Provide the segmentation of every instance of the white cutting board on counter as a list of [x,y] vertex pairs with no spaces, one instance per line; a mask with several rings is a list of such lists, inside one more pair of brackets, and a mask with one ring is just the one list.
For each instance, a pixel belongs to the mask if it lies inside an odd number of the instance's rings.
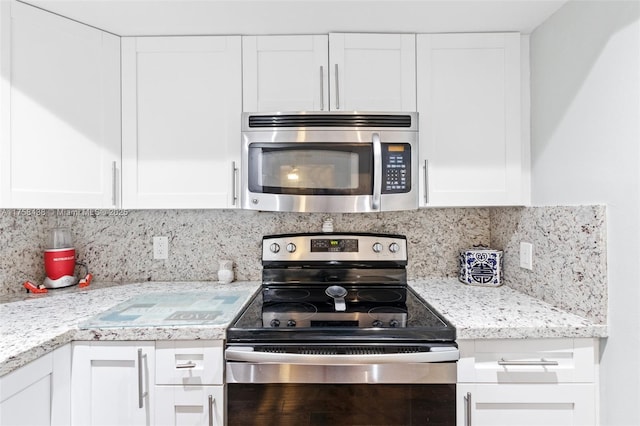
[[246,292],[234,292],[228,291],[217,293],[196,292],[174,293],[164,293],[140,295],[119,304],[112,308],[93,317],[78,326],[82,329],[118,327],[154,327],[192,325],[216,325],[229,323],[240,309],[246,299]]

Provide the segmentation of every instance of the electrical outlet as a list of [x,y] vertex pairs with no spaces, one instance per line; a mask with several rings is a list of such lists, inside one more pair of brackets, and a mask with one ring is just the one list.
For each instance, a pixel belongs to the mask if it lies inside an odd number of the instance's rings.
[[168,237],[164,236],[153,237],[153,259],[160,260],[164,260],[168,259],[168,253],[169,249],[168,244]]
[[533,244],[526,242],[520,242],[520,267],[525,269],[532,270],[533,250]]

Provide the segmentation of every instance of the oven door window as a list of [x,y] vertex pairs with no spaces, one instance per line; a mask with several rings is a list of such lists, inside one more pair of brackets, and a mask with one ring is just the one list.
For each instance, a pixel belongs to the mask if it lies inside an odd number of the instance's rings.
[[249,146],[249,191],[259,193],[302,195],[370,195],[372,191],[372,146],[368,144],[333,144],[329,143],[319,144],[308,143],[300,144],[266,144],[254,143]]

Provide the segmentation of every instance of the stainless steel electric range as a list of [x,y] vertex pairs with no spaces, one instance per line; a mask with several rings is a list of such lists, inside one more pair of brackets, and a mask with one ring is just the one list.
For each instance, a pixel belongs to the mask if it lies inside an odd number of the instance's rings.
[[273,424],[284,425],[344,425],[363,424],[376,425],[455,424],[455,400],[456,362],[459,357],[453,326],[407,285],[406,268],[408,260],[407,245],[405,236],[364,233],[310,233],[264,236],[262,246],[263,277],[261,290],[228,329],[226,350],[227,416],[229,425]]

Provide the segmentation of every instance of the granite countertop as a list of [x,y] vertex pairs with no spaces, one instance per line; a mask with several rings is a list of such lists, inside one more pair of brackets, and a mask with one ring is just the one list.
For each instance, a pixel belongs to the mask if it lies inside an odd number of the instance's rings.
[[[138,284],[115,285],[111,283],[94,283],[87,289],[54,290],[45,295],[32,295],[0,299],[0,322],[2,329],[2,342],[0,346],[0,377],[71,341],[78,340],[157,340],[224,339],[228,322],[206,325],[80,329],[78,325],[94,316],[136,296],[153,293],[209,292],[222,293],[227,292],[246,298],[243,304],[233,306],[244,306],[259,287],[260,282],[235,282],[231,284],[220,284],[212,282],[149,282]],[[412,280],[409,284],[441,314],[455,326],[458,339],[588,337],[606,337],[606,325],[596,324],[586,319],[558,309],[546,303],[506,287],[490,288],[466,286],[454,278]]]
[[[215,292],[217,294],[228,292],[244,297],[246,301],[239,306],[244,307],[259,286],[259,282],[235,282],[231,284],[219,284],[215,282],[145,282],[147,283],[116,285],[109,283],[93,283],[86,289],[76,288],[51,290],[46,294],[33,294],[0,304],[0,318],[2,341],[0,345],[0,377],[71,341],[78,340],[155,340],[224,339],[228,322],[222,322],[218,324],[163,327],[139,327],[88,329],[80,329],[78,325],[92,317],[136,296],[154,293]],[[238,312],[230,314],[232,319]]]
[[455,326],[457,339],[547,338],[607,337],[607,325],[597,324],[592,321],[556,308],[547,303],[505,286],[493,288],[487,287],[468,286],[454,278],[411,280],[410,285],[436,310]]

